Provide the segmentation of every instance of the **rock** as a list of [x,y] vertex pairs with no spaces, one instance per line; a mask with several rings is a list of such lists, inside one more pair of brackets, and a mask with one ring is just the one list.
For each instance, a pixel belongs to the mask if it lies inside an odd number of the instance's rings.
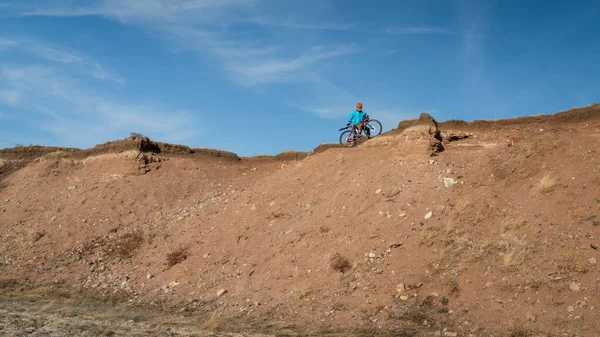
[[590,264],[596,264],[597,262],[595,258],[593,257],[588,260]]
[[459,335],[457,334],[459,333],[455,332],[446,331],[445,333],[444,331],[444,336],[453,337],[455,337]]
[[429,162],[430,165],[432,165],[436,163],[436,161],[432,159],[430,159]]
[[376,194],[380,194],[382,191],[382,189],[380,188],[376,190],[375,193]]
[[217,294],[218,297],[220,297],[224,295],[226,292],[227,294],[227,290],[223,289],[219,289],[221,290],[218,290],[216,294]]
[[573,306],[568,306],[567,309],[568,312],[574,312],[574,310],[575,310]]
[[432,211],[428,212],[424,217],[426,219],[427,219],[431,218],[433,214]]
[[370,258],[374,258],[378,256],[372,251],[368,253],[368,257]]
[[169,285],[169,288],[173,288],[177,286],[177,285],[180,283],[176,281],[172,281]]
[[527,313],[526,315],[526,319],[531,322],[535,322],[536,320],[536,316],[530,313]]
[[146,276],[146,277],[148,280],[152,278],[154,276],[152,274],[148,273]]
[[488,288],[492,286],[493,284],[492,282],[488,281],[488,283],[487,281],[484,287],[484,288]]
[[593,216],[590,216],[584,219],[584,221],[591,221],[595,219],[596,217],[596,215],[591,215]]
[[575,292],[580,291],[580,287],[577,283],[573,282],[569,285],[570,290],[571,290]]
[[404,301],[408,301],[409,297],[405,295],[401,295],[403,296],[400,296],[400,299]]
[[435,156],[439,153],[444,151],[445,150],[444,146],[441,141],[432,138],[430,141],[429,146],[429,155],[431,156]]
[[443,182],[445,186],[445,187],[449,187],[457,183],[457,181],[456,181],[452,178],[443,178]]
[[396,286],[396,291],[399,293],[403,293],[406,289],[405,285],[402,283],[401,283]]

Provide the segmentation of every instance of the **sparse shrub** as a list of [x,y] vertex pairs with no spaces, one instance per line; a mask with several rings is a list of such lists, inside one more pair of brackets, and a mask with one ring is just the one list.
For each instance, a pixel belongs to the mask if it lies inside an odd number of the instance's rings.
[[557,183],[556,180],[549,175],[544,175],[546,176],[542,177],[538,183],[538,190],[542,193],[546,193],[551,192],[555,188]]
[[116,255],[121,258],[128,258],[132,257],[135,252],[145,241],[142,233],[138,232],[133,232],[131,233],[127,233],[120,237],[115,248],[113,250]]
[[503,264],[505,267],[518,266],[523,264],[527,259],[531,253],[533,249],[533,245],[524,240],[523,240],[511,235],[504,234],[500,236],[499,240],[497,242],[498,247],[504,252],[504,259]]
[[348,259],[344,257],[340,254],[336,253],[331,257],[330,262],[331,267],[335,270],[343,273],[351,268],[351,265]]
[[449,311],[449,309],[445,307],[443,308],[438,309],[438,313],[448,313]]
[[447,304],[448,306],[449,302],[448,298],[444,297],[442,297],[441,300],[442,305],[446,306]]
[[169,253],[167,254],[166,259],[166,263],[168,267],[171,267],[175,265],[180,263],[186,259],[187,259],[189,253],[186,247],[180,247],[173,250]]
[[515,219],[513,218],[509,218],[511,219],[507,219],[502,222],[502,231],[505,232],[512,230],[517,230],[525,226],[527,222],[523,219],[519,218]]
[[38,241],[47,234],[46,233],[45,231],[38,231],[33,234],[33,242],[37,242]]

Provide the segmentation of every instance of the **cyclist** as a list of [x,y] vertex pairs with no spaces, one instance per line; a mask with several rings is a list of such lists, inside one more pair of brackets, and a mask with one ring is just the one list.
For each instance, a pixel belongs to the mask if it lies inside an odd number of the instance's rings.
[[[348,119],[348,125],[352,125],[358,137],[359,132],[363,129],[364,125],[363,121],[364,121],[366,114],[362,109],[363,104],[360,102],[356,104],[356,110],[351,113]],[[369,128],[365,128],[366,135],[370,137],[370,130]]]

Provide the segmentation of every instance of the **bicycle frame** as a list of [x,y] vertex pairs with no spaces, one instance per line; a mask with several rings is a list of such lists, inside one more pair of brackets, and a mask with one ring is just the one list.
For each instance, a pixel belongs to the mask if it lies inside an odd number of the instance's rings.
[[[362,120],[363,126],[364,127],[360,130],[354,125],[351,126],[352,130],[348,135],[346,142],[358,141],[357,140],[362,136],[364,129],[369,126],[367,125],[370,120],[371,119],[364,119]],[[344,128],[339,131],[346,129],[348,128]]]

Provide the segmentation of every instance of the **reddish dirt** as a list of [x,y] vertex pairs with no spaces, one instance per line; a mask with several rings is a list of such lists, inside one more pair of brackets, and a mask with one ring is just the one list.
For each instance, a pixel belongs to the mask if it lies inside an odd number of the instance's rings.
[[211,314],[212,321],[240,320],[252,324],[296,324],[298,331],[342,330],[378,334],[413,336],[453,335],[468,336],[596,336],[600,328],[600,279],[597,262],[600,258],[600,136],[600,104],[557,114],[488,122],[435,122],[429,115],[400,124],[397,129],[351,148],[317,148],[313,154],[293,153],[240,159],[236,154],[152,142],[142,146],[139,138],[107,143],[90,150],[40,152],[38,158],[18,161],[13,149],[0,152],[0,165],[22,165],[0,171],[3,186],[0,190],[0,269],[3,279],[40,285],[59,282],[102,297],[117,294],[136,304]]

